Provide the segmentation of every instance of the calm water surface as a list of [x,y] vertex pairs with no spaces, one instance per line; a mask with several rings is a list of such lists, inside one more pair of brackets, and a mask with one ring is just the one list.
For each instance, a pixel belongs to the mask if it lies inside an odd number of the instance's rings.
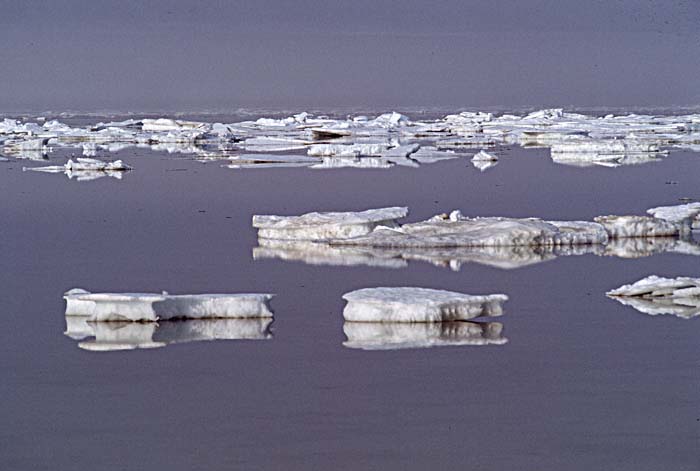
[[[698,470],[699,395],[697,319],[645,315],[606,298],[603,292],[650,274],[700,276],[700,258],[669,254],[637,259],[585,256],[568,257],[510,271],[467,263],[457,272],[414,261],[405,269],[319,266],[251,258],[257,238],[249,223],[253,214],[296,214],[317,210],[354,210],[393,205],[409,205],[413,221],[457,208],[467,215],[536,216],[555,219],[588,219],[600,214],[624,213],[641,214],[649,207],[677,203],[680,197],[700,198],[700,155],[678,152],[658,163],[617,169],[565,167],[551,163],[546,149],[507,149],[498,166],[482,174],[462,159],[410,169],[321,171],[304,169],[232,170],[167,155],[128,149],[117,156],[136,168],[121,181],[70,182],[65,176],[22,172],[23,161],[0,162],[0,418],[0,468],[10,470],[120,470],[341,469]],[[182,343],[151,350],[99,353],[82,350],[66,335],[62,293],[73,286],[96,291],[275,292],[273,339]],[[423,286],[478,294],[504,292],[510,296],[502,322],[508,344],[374,352],[343,348],[342,293],[372,286]]]

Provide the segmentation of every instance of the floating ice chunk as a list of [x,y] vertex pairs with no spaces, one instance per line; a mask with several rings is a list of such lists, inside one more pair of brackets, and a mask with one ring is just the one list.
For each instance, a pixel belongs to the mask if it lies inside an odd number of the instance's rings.
[[48,146],[50,138],[34,138],[32,139],[15,141],[6,141],[4,144],[4,153],[18,159],[37,160],[47,160],[47,153],[52,149]]
[[362,245],[378,247],[490,247],[513,246],[555,246],[585,244],[603,244],[607,242],[607,234],[602,226],[592,223],[572,221],[568,222],[550,222],[539,219],[485,218],[464,218],[450,220],[447,216],[439,215],[425,221],[401,225],[400,228],[388,230],[380,226],[368,235],[344,239],[336,238],[328,242],[333,245]]
[[408,117],[399,113],[395,112],[383,114],[373,120],[373,124],[384,127],[391,127],[402,126],[410,124],[410,121]]
[[433,163],[444,160],[448,160],[458,158],[461,156],[453,151],[442,151],[433,146],[421,146],[418,150],[411,154],[411,159],[415,160],[422,164],[426,164]]
[[260,154],[252,153],[250,154],[243,154],[226,157],[233,163],[295,163],[313,164],[318,162],[318,158],[309,157],[305,155],[300,155],[292,154],[288,155],[274,154]]
[[682,228],[677,224],[661,219],[645,216],[636,216],[601,216],[594,218],[595,222],[603,225],[611,238],[656,237],[661,237],[676,236],[682,233]]
[[472,160],[472,165],[476,168],[482,172],[494,167],[499,163],[496,161],[488,161],[478,160],[476,161]]
[[258,238],[296,240],[310,240],[344,238],[355,237],[368,234],[376,227],[380,225],[394,227],[397,219],[405,217],[408,213],[408,207],[391,207],[390,208],[372,209],[359,212],[342,212],[308,213],[301,216],[279,216],[253,215],[253,227],[258,229]]
[[376,144],[316,144],[309,147],[307,155],[321,157],[327,156],[348,157],[371,156],[381,156],[390,147],[385,144],[374,143]]
[[314,139],[318,140],[335,139],[343,137],[351,136],[352,132],[348,129],[336,128],[311,128],[312,135]]
[[154,131],[158,132],[163,131],[177,131],[185,129],[203,129],[206,127],[205,123],[190,121],[186,121],[163,118],[156,119],[142,119],[142,129],[145,131]]
[[496,155],[487,153],[487,152],[482,149],[476,154],[472,157],[471,161],[474,162],[493,162],[498,161],[498,157]]
[[120,160],[108,162],[90,158],[78,158],[74,161],[70,159],[65,165],[61,166],[31,167],[24,167],[22,171],[31,171],[47,173],[64,173],[71,179],[75,178],[78,181],[88,181],[103,177],[111,177],[121,179],[123,173],[132,169],[131,167],[125,164]]
[[502,335],[503,325],[496,322],[485,322],[481,323],[471,322],[413,323],[379,323],[345,322],[343,328],[347,341],[343,342],[344,347],[367,350],[389,350],[413,348],[425,348],[447,346],[465,346],[502,345],[508,342]]
[[93,322],[82,316],[66,316],[66,327],[65,335],[79,341],[79,348],[92,351],[112,351],[162,347],[170,344],[200,341],[223,340],[263,340],[272,338],[271,328],[272,318],[244,319],[214,319],[153,322]]
[[677,224],[682,224],[689,220],[693,227],[700,227],[700,203],[696,202],[687,204],[672,206],[665,206],[648,209],[647,213],[656,218],[662,219]]
[[342,297],[348,302],[343,312],[346,321],[357,322],[441,322],[467,320],[482,316],[500,316],[502,312],[502,303],[508,299],[506,295],[501,294],[476,296],[440,290],[421,288],[397,287],[399,288],[366,288],[347,293]]
[[381,158],[385,160],[399,165],[411,167],[419,167],[419,163],[412,159],[411,156],[420,149],[420,144],[408,144],[395,147],[381,153]]
[[70,290],[63,295],[66,302],[66,316],[85,316],[92,321],[130,321],[143,322],[176,319],[241,318],[257,318],[273,316],[268,304],[272,294],[216,294],[180,295],[137,293],[90,293],[83,290]]
[[607,295],[617,299],[624,304],[629,305],[645,313],[653,315],[662,314],[670,314],[685,318],[694,317],[700,315],[700,278],[681,277],[670,279],[651,275],[632,284],[624,285],[614,290],[609,291]]

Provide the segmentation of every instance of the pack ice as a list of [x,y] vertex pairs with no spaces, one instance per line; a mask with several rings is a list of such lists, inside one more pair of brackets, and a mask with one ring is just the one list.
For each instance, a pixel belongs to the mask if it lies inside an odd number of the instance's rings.
[[343,314],[346,321],[355,322],[394,322],[413,323],[462,321],[482,316],[494,317],[502,315],[502,303],[508,299],[506,295],[501,294],[485,295],[470,295],[447,291],[423,288],[403,287],[366,288],[350,292],[343,295],[343,299],[347,301]]
[[271,328],[272,318],[178,320],[155,322],[97,322],[89,321],[87,316],[66,315],[66,328],[65,335],[77,341],[79,348],[92,351],[105,351],[126,350],[163,347],[175,343],[218,340],[263,340],[272,338]]
[[81,316],[90,321],[116,321],[149,322],[176,319],[270,318],[274,315],[269,307],[269,301],[273,295],[269,294],[208,294],[180,295],[140,293],[92,293],[78,288],[70,290],[63,295],[66,302],[66,316]]
[[[199,160],[230,159],[233,167],[301,165],[317,169],[344,167],[355,168],[387,168],[401,165],[413,167],[449,158],[473,156],[475,167],[484,170],[496,162],[485,159],[486,149],[513,145],[548,148],[554,162],[575,165],[599,165],[611,167],[655,161],[678,149],[700,151],[700,114],[670,115],[645,115],[635,114],[598,116],[567,112],[561,109],[546,109],[523,115],[507,113],[499,115],[476,111],[468,111],[428,120],[415,120],[396,112],[385,113],[374,118],[359,116],[337,118],[301,113],[284,118],[267,118],[229,123],[216,123],[173,119],[169,117],[134,119],[99,123],[89,126],[71,126],[55,120],[30,122],[26,120],[4,119],[0,124],[0,143],[4,155],[15,158],[44,160],[55,147],[81,149],[85,157],[94,157],[97,152],[111,153],[131,147],[189,155]],[[276,162],[266,161],[266,155],[280,152]],[[245,162],[238,165],[234,162],[244,155]],[[299,161],[302,156],[310,160]]]
[[675,278],[666,278],[651,275],[632,284],[624,285],[607,293],[608,296],[649,315],[659,315],[668,314],[687,319],[700,315],[700,278],[681,277]]

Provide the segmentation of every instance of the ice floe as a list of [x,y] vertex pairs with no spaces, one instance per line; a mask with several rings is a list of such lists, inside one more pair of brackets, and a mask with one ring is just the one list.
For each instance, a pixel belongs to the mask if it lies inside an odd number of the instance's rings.
[[397,220],[407,215],[407,208],[385,208],[360,212],[309,213],[301,216],[253,216],[254,227],[258,229],[258,247],[254,249],[254,259],[277,258],[316,264],[359,265],[396,267],[404,266],[410,260],[419,260],[458,270],[463,263],[474,262],[502,268],[515,268],[563,256],[589,254],[634,258],[665,252],[700,255],[700,246],[693,240],[687,219],[670,220],[646,216],[604,216],[591,221],[559,221],[534,218],[466,217],[458,210],[449,214],[440,214],[423,221],[399,224]]
[[[4,156],[29,159],[44,159],[56,147],[80,149],[86,157],[94,156],[101,152],[115,152],[129,147],[144,148],[155,151],[190,155],[196,159],[227,159],[233,156],[250,153],[266,154],[280,152],[280,156],[305,155],[318,161],[307,163],[309,168],[385,168],[401,165],[415,166],[456,157],[467,157],[475,149],[482,149],[473,165],[481,169],[488,168],[494,161],[481,159],[491,147],[513,146],[549,148],[553,161],[573,165],[601,165],[609,167],[637,164],[657,160],[678,149],[685,149],[696,152],[700,149],[700,114],[660,116],[656,115],[592,116],[549,108],[525,115],[487,113],[468,111],[435,119],[417,121],[396,112],[386,113],[376,117],[352,116],[342,119],[301,113],[282,119],[263,118],[253,121],[218,123],[180,120],[167,117],[136,119],[82,126],[71,126],[54,120],[30,122],[8,119],[0,122],[0,141]],[[361,160],[368,157],[381,159],[388,165],[343,165],[339,163],[319,165],[325,158]],[[274,163],[265,161],[265,167],[286,165],[284,158]]]
[[150,322],[175,319],[269,318],[274,317],[269,305],[272,294],[210,294],[180,295],[140,293],[93,293],[77,288],[70,290],[63,295],[66,302],[66,316],[81,316],[90,321],[111,321]]
[[124,173],[133,169],[120,160],[111,162],[107,162],[91,158],[76,158],[76,160],[69,159],[65,165],[61,166],[33,167],[24,167],[23,171],[29,171],[49,173],[63,173],[71,179],[75,178],[78,181],[89,181],[104,177],[110,177],[120,179]]
[[681,277],[675,278],[666,278],[651,275],[632,284],[624,285],[619,288],[609,291],[607,295],[626,305],[633,307],[639,311],[651,315],[659,315],[668,314],[687,319],[700,315],[700,278]]
[[282,240],[307,240],[349,238],[370,234],[377,226],[388,227],[396,226],[396,220],[405,217],[408,213],[408,208],[402,207],[388,207],[390,208],[373,209],[357,212],[315,212],[297,216],[253,215],[252,226],[258,230],[258,237]]
[[430,323],[387,323],[345,322],[343,326],[344,333],[347,338],[343,345],[349,348],[367,350],[390,350],[414,348],[424,348],[448,346],[504,345],[508,340],[502,335],[503,325],[497,322],[452,322]]
[[502,303],[508,299],[506,295],[501,294],[485,295],[471,295],[441,290],[407,287],[382,287],[361,289],[347,293],[343,297],[347,302],[343,314],[346,321],[355,322],[404,322],[408,323],[423,322],[443,322],[468,320],[483,316],[492,317],[502,315]]
[[66,326],[65,335],[77,341],[81,349],[93,351],[104,351],[127,350],[161,347],[176,343],[218,340],[264,340],[272,338],[271,328],[272,318],[240,319],[215,319],[181,320],[154,322],[92,322],[85,316],[66,316]]

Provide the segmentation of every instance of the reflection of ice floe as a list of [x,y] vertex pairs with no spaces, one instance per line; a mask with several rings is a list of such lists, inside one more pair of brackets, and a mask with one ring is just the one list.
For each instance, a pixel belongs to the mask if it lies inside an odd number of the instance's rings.
[[254,252],[255,258],[277,258],[327,264],[387,266],[403,266],[407,260],[421,260],[458,270],[462,263],[473,262],[504,268],[513,268],[547,260],[560,256],[590,253],[626,257],[638,257],[664,252],[700,255],[700,247],[691,239],[688,220],[677,221],[645,216],[608,216],[596,218],[596,222],[584,221],[551,221],[534,218],[464,217],[459,211],[438,215],[426,220],[414,223],[398,224],[396,220],[407,215],[407,208],[384,208],[359,212],[310,213],[300,216],[254,216],[253,224],[258,230],[258,247]]
[[347,302],[343,314],[346,321],[355,322],[404,322],[409,323],[424,322],[446,322],[472,319],[483,316],[492,317],[502,315],[502,303],[508,299],[506,295],[501,294],[485,295],[471,295],[441,290],[407,287],[395,287],[389,288],[366,288],[346,293],[343,297]]
[[471,161],[473,166],[483,172],[484,171],[497,165],[498,161],[498,157],[494,155],[481,150],[476,154],[472,157]]
[[180,295],[137,293],[91,293],[81,289],[73,289],[65,293],[66,307],[66,316],[85,316],[91,321],[135,321],[139,322],[175,319],[248,318],[271,318],[273,314],[269,307],[270,294],[216,294]]
[[97,179],[103,177],[109,177],[121,179],[124,172],[130,171],[132,168],[119,160],[111,162],[107,162],[91,158],[78,158],[74,161],[70,158],[65,165],[61,166],[33,167],[24,167],[23,171],[31,171],[49,173],[63,173],[71,179],[75,178],[78,181],[88,181]]
[[244,319],[222,319],[182,320],[144,323],[130,322],[92,322],[85,316],[66,316],[66,328],[65,335],[79,341],[79,347],[86,350],[100,351],[124,350],[160,347],[175,343],[217,340],[259,340],[270,339],[272,334],[270,329],[272,318]]
[[622,286],[614,290],[609,291],[607,295],[646,314],[654,315],[669,314],[684,318],[690,318],[700,315],[700,278],[679,277],[673,279],[654,276],[650,276],[631,284]]
[[461,322],[423,323],[384,323],[344,322],[343,330],[347,338],[343,345],[349,348],[368,350],[388,350],[412,348],[424,348],[446,346],[462,346],[503,345],[508,341],[502,334],[503,327],[501,323],[495,322]]
[[[444,150],[467,150],[507,145],[551,148],[552,160],[565,164],[615,166],[641,163],[661,158],[670,149],[687,149],[695,152],[700,146],[700,114],[672,116],[635,115],[599,117],[554,110],[543,110],[525,115],[483,113],[470,111],[429,120],[415,121],[398,113],[387,113],[372,119],[362,116],[339,119],[302,113],[282,119],[261,118],[257,120],[232,123],[213,123],[162,118],[132,119],[83,127],[74,127],[55,121],[31,123],[8,119],[0,122],[0,137],[4,153],[22,158],[42,158],[50,147],[82,148],[84,155],[93,156],[99,151],[111,152],[128,147],[134,147],[190,155],[198,159],[224,159],[243,153],[297,152],[314,158],[355,159],[368,156],[378,158],[389,164],[381,168],[402,165],[414,166],[454,157]],[[362,165],[343,165],[339,160],[327,160],[335,164],[318,165],[311,168],[366,167]],[[276,165],[285,165],[281,159]],[[274,166],[271,161],[264,166]]]

